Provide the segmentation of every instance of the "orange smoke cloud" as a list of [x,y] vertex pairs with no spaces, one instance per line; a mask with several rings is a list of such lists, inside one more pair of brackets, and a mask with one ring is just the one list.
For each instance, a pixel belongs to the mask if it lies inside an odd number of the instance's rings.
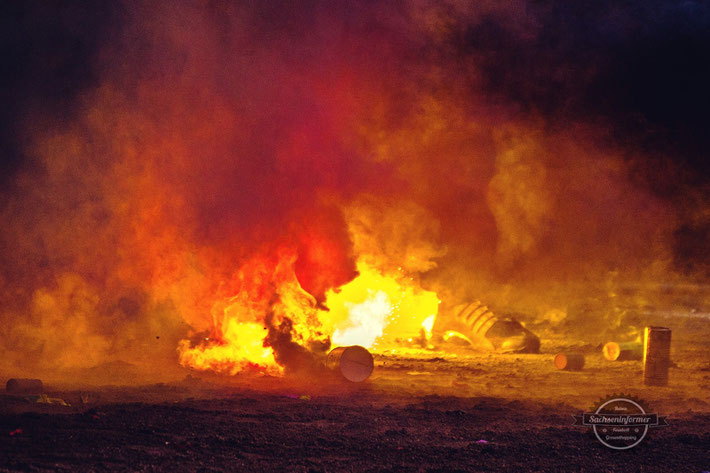
[[[487,75],[494,57],[489,44],[480,44],[481,29],[500,33],[501,49],[509,39],[534,37],[536,24],[523,19],[526,5],[468,7],[452,2],[447,9],[416,2],[381,5],[361,3],[283,5],[194,1],[182,3],[123,1],[119,24],[91,58],[97,82],[80,90],[65,117],[29,107],[21,119],[28,124],[22,150],[30,158],[12,175],[12,192],[1,207],[3,268],[0,336],[11,361],[50,367],[89,366],[116,359],[139,363],[146,358],[233,373],[250,366],[272,372],[306,364],[348,326],[382,324],[382,336],[413,330],[436,310],[437,297],[451,304],[474,297],[507,304],[515,297],[537,310],[541,285],[603,277],[612,269],[635,275],[666,271],[676,219],[673,204],[642,186],[629,184],[630,163],[623,148],[606,142],[606,127],[580,119],[560,126],[539,110],[523,111],[516,101],[491,93]],[[413,308],[423,300],[427,309],[402,324],[403,330],[387,330],[399,302]],[[500,18],[512,20],[505,36],[494,27]],[[353,301],[337,300],[341,293],[353,294]],[[360,319],[347,321],[349,306]]]

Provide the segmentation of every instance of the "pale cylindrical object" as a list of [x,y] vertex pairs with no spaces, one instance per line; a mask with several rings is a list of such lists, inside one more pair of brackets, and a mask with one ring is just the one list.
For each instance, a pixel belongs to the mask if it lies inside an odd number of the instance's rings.
[[6,390],[8,393],[23,394],[38,394],[42,393],[43,389],[43,382],[39,379],[22,379],[12,378],[7,381],[6,386]]
[[374,359],[367,349],[357,345],[354,346],[338,347],[332,350],[328,355],[326,362],[328,368],[338,372],[346,379],[353,382],[360,382],[366,380],[371,374],[374,368]]
[[583,368],[585,360],[584,355],[577,353],[558,353],[554,358],[553,362],[555,366],[558,370],[580,370]]
[[644,349],[643,353],[644,373],[644,384],[656,386],[664,386],[668,384],[668,372],[670,364],[671,329],[663,327],[646,327],[644,334]]
[[624,343],[614,342],[609,342],[604,345],[602,351],[606,360],[613,361],[617,361],[638,360],[642,359],[643,353],[643,345],[639,342],[628,342]]

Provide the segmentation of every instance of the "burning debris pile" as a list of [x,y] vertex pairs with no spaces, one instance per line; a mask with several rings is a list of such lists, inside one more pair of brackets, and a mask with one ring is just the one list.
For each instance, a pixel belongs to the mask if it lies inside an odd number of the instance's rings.
[[303,289],[295,274],[296,253],[282,248],[275,259],[256,258],[241,268],[234,279],[235,295],[217,303],[212,309],[214,324],[210,332],[197,337],[197,344],[184,339],[180,344],[180,360],[184,365],[199,369],[207,369],[234,374],[246,368],[253,368],[271,374],[282,374],[285,367],[298,371],[318,363],[319,358],[323,358],[333,343],[340,345],[360,345],[371,348],[377,343],[386,343],[398,335],[418,332],[424,320],[435,316],[438,304],[435,294],[420,289],[408,282],[381,275],[363,263],[358,265],[359,275],[336,291],[330,290],[322,303]]
[[[358,345],[375,353],[410,346],[436,350],[456,343],[505,353],[538,352],[541,342],[530,322],[575,330],[626,317],[617,288],[632,280],[640,289],[630,296],[641,306],[659,302],[643,289],[658,281],[682,282],[704,267],[685,265],[692,237],[708,226],[705,183],[688,178],[697,164],[692,146],[673,147],[687,133],[646,110],[637,111],[609,80],[628,64],[617,50],[639,47],[638,26],[617,23],[613,11],[648,19],[649,29],[663,27],[645,7],[604,2],[584,12],[556,3],[395,2],[385,3],[160,2],[129,0],[76,8],[28,5],[13,14],[31,21],[51,23],[51,31],[29,27],[39,45],[17,59],[19,69],[36,72],[36,81],[10,81],[16,98],[8,97],[13,120],[1,132],[12,137],[0,211],[0,337],[6,365],[23,370],[84,369],[121,361],[156,373],[177,366],[229,374],[250,370],[277,376],[321,366],[332,348]],[[587,33],[556,22],[569,16],[590,19]],[[88,47],[47,47],[56,35]],[[608,303],[577,310],[598,291]],[[649,65],[642,63],[625,78],[635,82]],[[642,130],[619,127],[634,115]],[[660,128],[665,146],[648,146]],[[604,105],[594,98],[602,85],[607,88]],[[684,19],[687,12],[679,5],[671,13]]]
[[209,333],[198,334],[195,344],[186,339],[180,342],[180,363],[193,368],[235,374],[247,368],[260,370],[269,374],[283,374],[285,368],[297,371],[316,366],[332,344],[343,346],[352,345],[382,350],[408,344],[434,348],[434,342],[440,345],[453,336],[466,340],[471,346],[508,353],[538,353],[540,340],[515,320],[498,318],[480,302],[466,305],[455,315],[437,323],[439,301],[435,293],[423,290],[403,275],[384,276],[363,263],[358,264],[358,275],[336,291],[330,290],[321,304],[303,289],[294,272],[296,254],[282,249],[276,261],[254,260],[242,268],[235,279],[237,294],[213,306],[214,326]]

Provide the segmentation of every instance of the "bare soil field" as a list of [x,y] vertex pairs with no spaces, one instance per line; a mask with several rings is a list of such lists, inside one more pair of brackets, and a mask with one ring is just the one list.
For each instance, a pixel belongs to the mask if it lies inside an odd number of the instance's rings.
[[[404,349],[377,354],[374,374],[364,383],[354,384],[326,375],[319,379],[297,376],[275,377],[252,375],[228,377],[184,371],[182,380],[157,384],[84,386],[55,384],[46,386],[47,396],[64,399],[69,406],[31,402],[31,398],[6,394],[0,397],[0,471],[241,471],[352,472],[385,471],[439,472],[499,471],[522,472],[701,472],[710,470],[710,367],[707,323],[701,319],[675,332],[669,386],[661,387],[643,386],[641,361],[609,362],[603,358],[597,345],[565,343],[565,337],[544,336],[541,355],[520,355]],[[668,416],[669,427],[652,428],[638,447],[618,452],[602,445],[588,428],[573,426],[573,415],[587,411],[600,400],[614,394],[627,394],[643,401],[647,410]],[[557,371],[552,364],[552,356],[559,351],[585,353],[586,362],[583,371]]]

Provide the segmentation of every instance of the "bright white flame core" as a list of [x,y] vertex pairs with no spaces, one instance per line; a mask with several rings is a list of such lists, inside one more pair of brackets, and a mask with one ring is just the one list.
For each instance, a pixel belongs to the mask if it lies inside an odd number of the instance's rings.
[[332,339],[335,346],[360,345],[370,349],[377,338],[381,337],[394,308],[385,292],[381,291],[370,291],[369,297],[363,303],[354,303],[348,302],[344,305],[348,311],[349,316],[345,323],[337,327],[333,334]]

